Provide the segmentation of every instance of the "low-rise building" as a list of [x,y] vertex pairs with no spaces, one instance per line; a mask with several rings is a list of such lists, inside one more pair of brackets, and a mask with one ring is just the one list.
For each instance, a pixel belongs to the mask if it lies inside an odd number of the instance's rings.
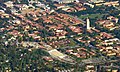
[[71,3],[77,0],[51,0],[54,2],[58,2],[59,4],[64,3]]
[[12,1],[8,1],[4,3],[7,7],[13,7],[14,5]]

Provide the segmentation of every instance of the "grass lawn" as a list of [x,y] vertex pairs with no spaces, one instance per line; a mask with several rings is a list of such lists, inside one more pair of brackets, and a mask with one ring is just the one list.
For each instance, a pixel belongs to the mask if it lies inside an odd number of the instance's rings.
[[78,18],[82,19],[86,19],[88,17],[93,19],[97,18],[98,19],[102,18],[105,14],[88,14],[86,15],[82,15]]

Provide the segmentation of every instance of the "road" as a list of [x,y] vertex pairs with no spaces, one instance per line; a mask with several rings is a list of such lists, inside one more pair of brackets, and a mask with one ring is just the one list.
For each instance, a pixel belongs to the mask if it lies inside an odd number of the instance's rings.
[[93,59],[89,58],[91,59],[82,60],[81,64],[80,62],[79,65],[81,67],[82,67],[88,64],[96,65],[100,65],[101,63],[101,65],[107,63],[109,63],[120,62],[120,59],[116,60],[109,60],[103,57],[104,58],[91,58]]
[[60,48],[56,48],[59,49],[70,49],[80,47],[79,45],[74,45],[76,46],[68,46]]

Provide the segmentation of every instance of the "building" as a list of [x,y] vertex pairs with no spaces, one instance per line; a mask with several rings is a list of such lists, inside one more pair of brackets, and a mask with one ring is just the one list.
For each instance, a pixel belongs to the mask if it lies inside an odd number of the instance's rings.
[[77,2],[81,2],[79,0],[75,0]]
[[[76,1],[77,0],[51,0],[54,2],[58,2],[59,4],[66,3],[71,3]],[[79,1],[77,1],[77,2],[78,2]]]
[[7,7],[13,7],[14,6],[12,1],[8,1],[4,3],[6,6]]
[[91,3],[97,3],[104,2],[104,0],[87,0]]

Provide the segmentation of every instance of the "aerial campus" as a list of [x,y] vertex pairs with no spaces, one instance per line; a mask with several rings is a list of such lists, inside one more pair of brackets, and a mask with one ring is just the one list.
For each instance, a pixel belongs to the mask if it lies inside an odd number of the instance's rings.
[[0,0],[0,72],[120,72],[120,0]]

